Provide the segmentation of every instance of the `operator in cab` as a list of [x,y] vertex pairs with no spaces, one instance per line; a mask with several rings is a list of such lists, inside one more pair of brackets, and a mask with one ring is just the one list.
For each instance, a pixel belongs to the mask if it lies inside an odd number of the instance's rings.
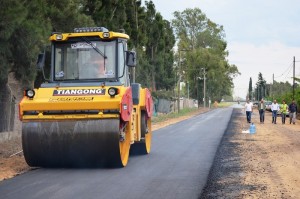
[[90,57],[87,61],[84,68],[81,71],[81,78],[93,79],[96,78],[104,78],[106,77],[106,73],[107,57],[105,57],[102,55],[96,52],[97,53],[92,53],[91,52]]

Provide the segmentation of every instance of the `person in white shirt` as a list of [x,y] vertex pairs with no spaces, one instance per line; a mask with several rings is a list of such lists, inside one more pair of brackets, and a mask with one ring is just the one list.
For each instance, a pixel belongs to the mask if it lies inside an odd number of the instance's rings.
[[247,122],[250,123],[251,123],[251,116],[253,108],[253,106],[252,101],[251,103],[248,99],[246,103],[245,102],[245,107]]
[[271,103],[272,118],[272,123],[275,124],[276,124],[277,114],[277,113],[280,109],[280,107],[278,103],[277,104],[277,100],[274,100],[272,104]]

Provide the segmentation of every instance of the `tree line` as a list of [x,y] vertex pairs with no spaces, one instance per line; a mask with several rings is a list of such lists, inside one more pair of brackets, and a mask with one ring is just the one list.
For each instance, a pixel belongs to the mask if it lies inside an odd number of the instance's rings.
[[239,74],[238,68],[234,65],[229,64],[227,60],[228,54],[224,28],[210,20],[199,8],[187,9],[182,12],[174,11],[174,19],[170,21],[164,19],[151,0],[143,3],[137,0],[14,0],[6,1],[2,0],[0,4],[0,82],[0,100],[5,101],[6,93],[9,92],[7,86],[8,76],[11,72],[24,88],[31,87],[38,76],[36,65],[37,56],[49,43],[48,38],[52,32],[72,32],[75,27],[103,26],[112,31],[118,31],[123,28],[130,37],[129,47],[137,52],[138,62],[135,73],[135,81],[140,83],[145,87],[151,88],[154,93],[161,91],[173,96],[179,81],[186,82],[189,86],[184,88],[184,93],[189,93],[192,98],[203,99],[203,80],[204,68],[206,74],[207,96],[214,100],[221,100],[223,95],[231,95],[234,77]]
[[258,79],[254,87],[252,85],[252,78],[250,78],[248,91],[247,98],[248,99],[259,101],[259,100],[264,99],[270,101],[277,100],[280,104],[284,100],[288,103],[289,103],[294,99],[298,105],[299,103],[300,105],[300,89],[298,86],[300,79],[296,78],[295,79],[296,82],[294,86],[294,92],[293,89],[293,85],[287,81],[286,82],[272,81],[274,82],[268,84],[264,78],[261,72],[259,72],[258,77]]
[[[164,20],[160,13],[156,12],[155,7],[152,1],[146,1],[145,6],[141,6],[141,1],[128,0],[110,1],[106,0],[100,1],[80,0],[76,1],[70,0],[13,0],[9,1],[1,1],[1,7],[0,40],[1,44],[0,49],[1,68],[0,83],[1,91],[5,87],[9,73],[14,73],[16,79],[20,81],[23,87],[29,87],[38,75],[35,67],[36,57],[48,43],[48,38],[51,32],[72,32],[75,27],[103,26],[113,31],[118,31],[123,28],[131,38],[129,42],[129,47],[134,49],[138,52],[139,60],[139,65],[136,70],[136,81],[141,82],[144,86],[153,88],[153,90],[160,89],[171,89],[175,81],[175,75],[173,69],[173,53],[172,49],[175,43],[175,39],[170,22]],[[142,49],[146,49],[145,53]]]

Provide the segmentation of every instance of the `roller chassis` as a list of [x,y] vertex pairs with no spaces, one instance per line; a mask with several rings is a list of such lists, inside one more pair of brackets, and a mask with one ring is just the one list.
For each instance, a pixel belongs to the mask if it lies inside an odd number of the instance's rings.
[[[94,33],[76,33],[54,34],[49,38],[54,44],[51,52],[57,56],[51,56],[51,70],[52,78],[49,83],[44,83],[37,89],[26,90],[25,95],[19,105],[20,117],[22,124],[22,142],[25,159],[29,166],[36,167],[123,167],[127,165],[129,158],[129,154],[150,154],[152,137],[151,122],[153,104],[150,91],[136,83],[130,85],[129,79],[123,78],[128,75],[127,68],[120,70],[118,62],[111,59],[110,63],[116,63],[116,65],[110,65],[111,69],[106,78],[102,79],[81,79],[79,75],[68,76],[69,72],[77,69],[72,64],[68,67],[61,68],[59,73],[55,72],[62,62],[57,62],[58,56],[66,56],[61,61],[67,63],[80,63],[71,61],[66,62],[71,56],[70,52],[86,53],[95,53],[94,50],[101,53],[101,45],[108,45],[109,42],[103,43],[106,39],[111,42],[117,41],[122,42],[126,41],[129,37],[121,33],[108,32],[109,37],[105,38],[106,32],[98,32]],[[78,44],[77,37],[97,38],[99,49],[92,49],[94,44],[81,44],[85,50],[71,47],[73,42]],[[125,64],[134,66],[129,61],[135,59],[135,54],[127,54]],[[114,57],[117,61],[120,54],[103,54],[102,56]],[[116,43],[116,48],[123,48],[125,44]],[[103,52],[109,52],[109,46]],[[75,57],[78,61],[83,60],[79,57]],[[113,49],[112,53],[119,52]],[[123,75],[118,72],[123,70]],[[45,61],[43,55],[41,60]],[[71,77],[76,79],[66,79]]]

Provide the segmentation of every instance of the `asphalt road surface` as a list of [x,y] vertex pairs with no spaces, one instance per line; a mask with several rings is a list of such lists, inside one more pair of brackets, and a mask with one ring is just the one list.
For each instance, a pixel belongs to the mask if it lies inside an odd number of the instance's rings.
[[92,199],[97,198],[102,199],[151,199],[168,198],[173,199],[177,198],[188,199],[199,198],[204,187],[219,144],[226,129],[232,113],[233,108],[225,108],[223,109],[215,109],[211,111],[181,122],[160,129],[153,132],[152,145],[152,149],[150,155],[142,155],[130,156],[127,167],[114,169],[99,168],[95,169],[36,169],[11,179],[0,182],[0,198],[5,199],[9,198],[16,199],[14,198],[32,199],[51,198],[78,199],[76,198]]

